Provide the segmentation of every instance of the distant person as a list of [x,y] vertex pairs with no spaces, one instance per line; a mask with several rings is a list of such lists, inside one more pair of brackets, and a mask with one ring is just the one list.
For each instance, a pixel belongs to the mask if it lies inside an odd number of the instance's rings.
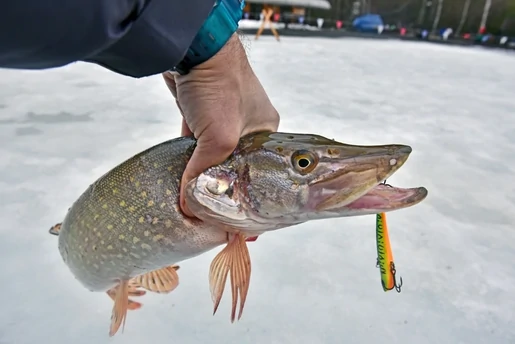
[[273,34],[277,41],[280,41],[280,37],[271,20],[274,12],[274,10],[271,6],[267,6],[265,5],[262,10],[261,13],[261,24],[256,34],[255,39],[257,41],[267,25],[268,25]]
[[[165,0],[19,0],[4,1],[0,17],[0,68],[43,69],[58,67],[79,61],[85,61],[95,63],[116,73],[136,78],[162,73],[166,83],[182,114],[182,135],[194,135],[198,140],[197,147],[184,173],[182,185],[210,166],[220,163],[227,158],[236,146],[240,137],[250,132],[264,130],[274,131],[278,129],[279,116],[250,65],[243,47],[235,32],[242,17],[243,2],[235,0]],[[181,205],[186,214],[191,216],[181,197]]]

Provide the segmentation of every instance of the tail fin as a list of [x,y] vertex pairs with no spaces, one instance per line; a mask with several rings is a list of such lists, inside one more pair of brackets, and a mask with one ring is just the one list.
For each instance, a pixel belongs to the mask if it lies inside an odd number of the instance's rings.
[[59,231],[60,231],[62,223],[59,223],[55,225],[50,228],[49,231],[50,234],[58,236],[59,235]]

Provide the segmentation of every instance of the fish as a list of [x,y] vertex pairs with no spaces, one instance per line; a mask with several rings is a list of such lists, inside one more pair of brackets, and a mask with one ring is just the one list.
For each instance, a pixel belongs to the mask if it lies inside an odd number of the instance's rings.
[[428,191],[423,187],[405,189],[394,187],[384,188],[379,184],[398,170],[405,162],[412,151],[410,146],[399,144],[364,146],[346,144],[315,134],[272,132],[255,132],[242,137],[233,153],[222,163],[207,169],[183,186],[183,196],[194,217],[187,217],[180,208],[181,177],[197,143],[193,137],[180,137],[157,144],[120,163],[91,184],[68,209],[63,221],[50,229],[50,233],[58,236],[58,252],[74,277],[87,289],[93,292],[105,292],[114,302],[109,330],[110,337],[124,329],[128,310],[138,310],[142,304],[129,298],[151,292],[168,294],[179,285],[178,264],[219,247],[224,246],[211,262],[208,279],[213,305],[213,315],[217,312],[229,275],[232,295],[231,322],[241,318],[249,289],[251,270],[251,262],[247,244],[265,233],[319,219],[367,215],[398,210],[416,205],[426,198]]

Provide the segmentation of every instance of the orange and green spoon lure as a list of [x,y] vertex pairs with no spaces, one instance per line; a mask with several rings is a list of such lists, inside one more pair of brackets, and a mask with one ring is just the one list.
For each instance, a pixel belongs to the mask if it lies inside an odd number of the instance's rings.
[[384,212],[376,215],[376,230],[377,262],[376,267],[380,268],[381,281],[384,292],[394,289],[400,294],[402,283],[402,276],[400,279],[400,284],[397,283],[396,278],[396,272],[395,265],[393,261],[393,256],[388,233],[388,229],[386,221],[386,215]]

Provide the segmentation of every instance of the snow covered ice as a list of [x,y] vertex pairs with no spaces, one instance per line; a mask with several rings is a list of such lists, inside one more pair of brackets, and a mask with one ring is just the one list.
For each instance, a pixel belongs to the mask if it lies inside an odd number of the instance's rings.
[[279,44],[271,37],[246,40],[252,64],[282,117],[281,131],[312,132],[353,144],[406,143],[414,148],[409,160],[388,183],[403,187],[425,186],[430,191],[427,199],[415,207],[388,214],[390,236],[397,269],[404,282],[402,293],[383,292],[376,263],[374,216],[317,221],[263,235],[257,242],[248,244],[253,262],[250,292],[241,322],[230,324],[230,294],[227,289],[217,314],[213,317],[208,284],[208,268],[213,257],[221,248],[180,264],[181,285],[170,295],[145,295],[143,309],[129,313],[124,333],[107,338],[112,302],[105,294],[88,292],[74,278],[59,255],[56,237],[48,234],[49,227],[62,220],[69,206],[94,180],[120,162],[138,152],[180,134],[180,117],[160,75],[139,80],[122,77],[94,65],[80,63],[49,71],[0,70],[0,280],[4,289],[0,314],[0,344],[179,343],[393,343],[405,344],[515,343],[515,99],[515,55],[500,51],[381,40],[283,38]]

